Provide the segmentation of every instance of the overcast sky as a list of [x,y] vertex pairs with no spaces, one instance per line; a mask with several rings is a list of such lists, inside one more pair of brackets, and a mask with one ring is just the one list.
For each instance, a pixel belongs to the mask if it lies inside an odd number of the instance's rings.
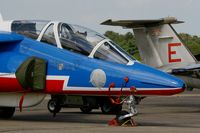
[[176,17],[180,20],[186,21],[184,22],[186,23],[174,26],[178,32],[182,32],[189,33],[195,35],[200,35],[200,0],[0,0],[0,11],[4,19],[37,19],[58,20],[66,22],[71,23],[82,25],[93,29],[103,34],[107,30],[114,30],[123,33],[128,31],[121,28],[106,26],[102,26],[98,24],[110,18],[117,20],[118,19],[155,19],[164,17],[168,16],[172,16]]

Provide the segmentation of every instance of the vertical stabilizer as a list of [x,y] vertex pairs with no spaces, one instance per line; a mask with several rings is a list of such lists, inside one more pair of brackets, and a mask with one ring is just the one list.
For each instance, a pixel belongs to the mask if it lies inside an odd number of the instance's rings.
[[145,64],[147,64],[156,67],[164,67],[170,65],[174,66],[174,68],[182,67],[196,62],[196,60],[191,53],[185,46],[183,42],[181,40],[176,32],[170,24],[163,24],[156,26],[139,28],[133,28],[134,33],[135,33],[137,44],[136,44],[139,50],[141,56]]

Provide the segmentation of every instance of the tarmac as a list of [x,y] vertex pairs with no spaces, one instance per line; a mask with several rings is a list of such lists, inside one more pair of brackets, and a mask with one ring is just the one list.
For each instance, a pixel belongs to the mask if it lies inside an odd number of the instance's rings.
[[148,97],[142,100],[142,101],[138,107],[139,114],[133,118],[137,122],[138,126],[134,127],[111,127],[107,125],[108,121],[115,117],[115,115],[106,115],[102,114],[100,110],[95,110],[90,114],[82,114],[78,108],[63,108],[59,114],[55,117],[47,111],[47,100],[35,107],[24,109],[20,113],[18,108],[13,118],[9,120],[0,120],[0,132],[5,133],[69,133],[94,133],[123,133],[127,132],[142,133],[157,133],[155,132],[164,133],[200,133],[200,90],[195,90],[191,92],[185,92],[181,94],[173,96],[161,97]]

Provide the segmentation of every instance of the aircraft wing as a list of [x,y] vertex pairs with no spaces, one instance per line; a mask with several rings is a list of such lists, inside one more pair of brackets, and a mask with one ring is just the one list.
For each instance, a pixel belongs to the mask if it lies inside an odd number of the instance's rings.
[[177,21],[177,19],[173,17],[168,17],[159,19],[145,20],[122,20],[114,21],[110,19],[107,20],[101,23],[103,25],[119,26],[121,26],[125,28],[134,28],[146,26],[162,24],[167,24],[171,23],[169,24],[173,23],[174,24],[179,23],[183,23],[183,21]]
[[172,73],[176,73],[176,74],[185,72],[190,71],[195,71],[193,70],[197,71],[195,70],[200,70],[200,64],[194,64],[192,65],[191,65],[181,68],[172,69]]
[[182,69],[188,70],[199,69],[200,69],[200,64],[193,64],[188,66],[187,66]]

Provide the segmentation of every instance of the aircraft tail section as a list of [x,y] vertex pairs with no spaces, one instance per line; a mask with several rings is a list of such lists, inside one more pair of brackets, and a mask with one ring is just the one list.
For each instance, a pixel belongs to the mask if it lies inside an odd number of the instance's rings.
[[[171,70],[167,70],[169,64],[175,68],[179,68],[196,62],[195,58],[188,49],[187,49],[182,41],[179,36],[174,29],[171,24],[183,23],[181,22],[183,21],[178,21],[174,18],[172,17],[168,17],[166,18],[154,20],[125,20],[115,21],[109,20],[102,23],[102,24],[118,26],[122,26],[126,28],[132,28],[134,32],[136,39],[136,44],[139,50],[140,55],[144,63],[149,65],[155,67],[162,69],[166,71],[170,71]],[[172,69],[172,67],[169,68]]]

